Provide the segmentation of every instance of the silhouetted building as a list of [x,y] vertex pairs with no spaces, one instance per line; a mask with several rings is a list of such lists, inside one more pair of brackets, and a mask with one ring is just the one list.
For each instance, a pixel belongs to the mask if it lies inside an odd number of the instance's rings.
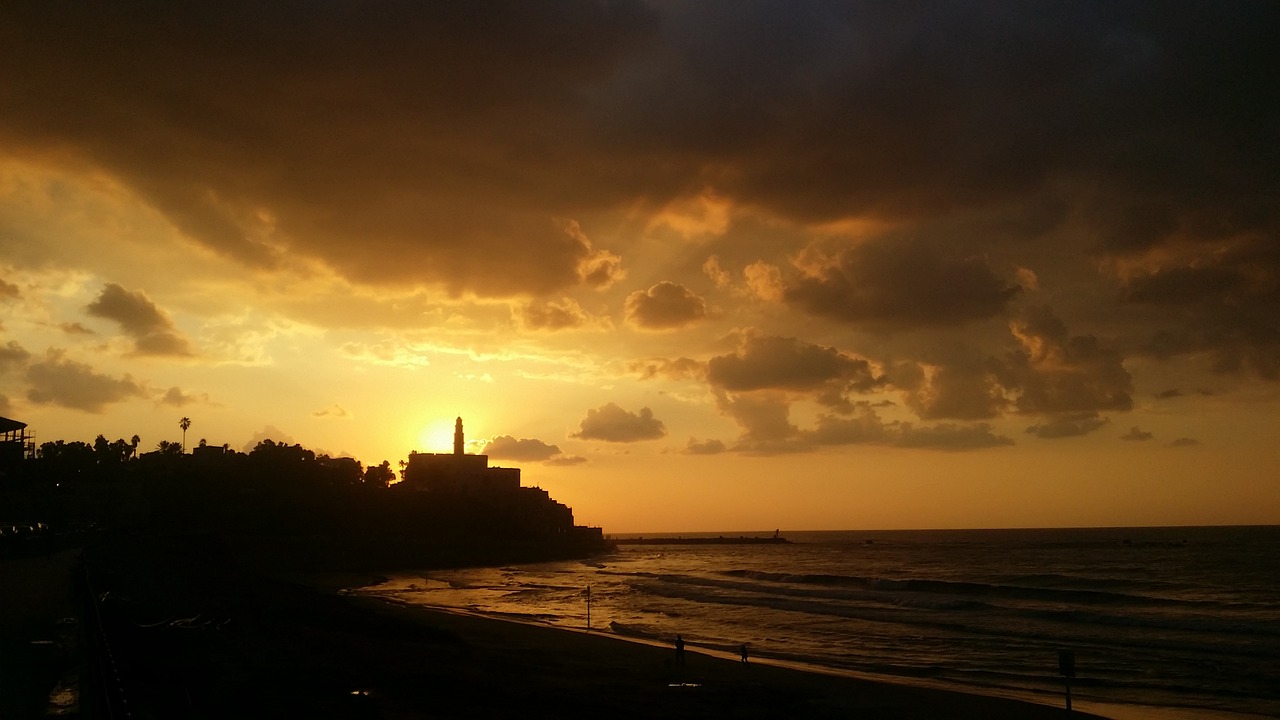
[[488,467],[488,455],[469,455],[464,453],[464,435],[462,418],[456,420],[453,453],[410,453],[401,488],[427,492],[446,492],[476,494],[490,494],[516,490],[520,488],[520,468]]
[[16,467],[23,460],[34,455],[34,441],[26,432],[27,424],[7,418],[0,417],[0,471],[8,471]]
[[456,420],[453,453],[410,453],[402,482],[392,486],[400,491],[417,492],[437,496],[443,501],[461,500],[492,509],[494,517],[505,517],[509,523],[522,529],[528,537],[571,539],[583,544],[603,545],[603,536],[600,528],[575,526],[572,509],[552,499],[545,490],[535,487],[521,487],[520,468],[489,467],[487,455],[466,454],[462,418]]

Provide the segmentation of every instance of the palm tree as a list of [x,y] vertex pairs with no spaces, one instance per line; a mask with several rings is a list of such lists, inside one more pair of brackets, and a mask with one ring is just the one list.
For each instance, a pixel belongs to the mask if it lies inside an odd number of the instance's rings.
[[184,416],[179,420],[179,425],[183,432],[182,451],[185,455],[185,440],[186,432],[192,424],[190,419]]

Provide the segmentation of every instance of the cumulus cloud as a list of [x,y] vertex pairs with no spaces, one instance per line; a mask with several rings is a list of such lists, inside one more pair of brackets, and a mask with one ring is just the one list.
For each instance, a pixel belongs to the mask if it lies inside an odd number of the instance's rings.
[[581,421],[579,430],[570,436],[586,440],[599,440],[611,442],[632,442],[657,439],[665,436],[667,431],[663,422],[654,417],[650,408],[644,406],[637,414],[626,410],[613,403],[609,403],[597,409],[588,410],[585,418]]
[[628,371],[639,375],[641,379],[647,380],[659,377],[675,380],[690,379],[696,379],[704,376],[706,370],[705,363],[686,357],[673,359],[657,358],[629,362],[627,366]]
[[625,300],[625,310],[627,318],[634,326],[649,330],[670,330],[688,326],[705,318],[707,314],[706,303],[701,297],[679,284],[664,281],[654,285],[645,291],[637,291],[630,294]]
[[1043,439],[1056,439],[1086,435],[1105,426],[1109,423],[1109,419],[1090,413],[1080,413],[1051,418],[1049,421],[1030,426],[1026,429],[1027,433]]
[[160,404],[176,407],[182,407],[199,402],[208,402],[208,396],[203,394],[199,395],[189,394],[184,392],[177,386],[171,386],[159,399]]
[[170,319],[141,291],[132,292],[115,283],[107,283],[97,299],[86,307],[86,311],[92,315],[115,321],[125,333],[134,338],[135,353],[141,355],[190,355],[191,351],[188,342],[177,330]]
[[338,404],[333,404],[329,406],[312,412],[312,417],[334,419],[350,419],[352,416],[345,408]]
[[1137,426],[1132,426],[1129,431],[1120,436],[1120,439],[1128,441],[1148,441],[1154,438],[1152,432],[1143,431]]
[[21,292],[18,286],[1,279],[0,280],[0,300],[11,300],[21,297]]
[[908,423],[903,423],[893,444],[900,447],[932,449],[948,451],[962,451],[1013,445],[1013,439],[995,434],[988,423],[978,423],[970,425],[960,425],[945,423],[929,427],[917,427]]
[[242,451],[247,453],[252,451],[257,445],[264,441],[269,440],[276,444],[292,445],[297,443],[291,436],[272,425],[265,425],[263,429],[254,433],[250,440],[245,443],[242,447]]
[[800,429],[790,421],[790,403],[786,397],[778,393],[752,393],[732,395],[718,390],[715,395],[718,409],[733,419],[741,430],[733,450],[750,453],[769,454],[801,451],[810,446],[801,439]]
[[707,379],[714,386],[733,392],[744,392],[766,389],[801,391],[817,390],[834,383],[845,389],[861,392],[871,391],[881,383],[867,360],[847,355],[832,347],[804,343],[793,337],[768,336],[756,333],[743,333],[739,347],[734,353],[712,357],[707,364]]
[[146,387],[128,375],[118,378],[95,372],[89,365],[68,359],[62,350],[51,349],[43,360],[30,364],[27,369],[28,392],[27,399],[34,403],[48,404],[100,414],[109,405],[137,397],[146,396]]
[[695,438],[690,438],[684,451],[686,454],[695,455],[714,455],[726,452],[727,447],[723,441],[716,439],[712,439],[700,441]]
[[815,427],[808,434],[813,441],[822,445],[835,445],[881,443],[888,441],[893,434],[870,407],[865,405],[860,407],[855,416],[846,418],[824,415],[818,417]]
[[[1117,262],[1124,301],[1131,305],[1165,312],[1154,316],[1156,327],[1139,349],[1145,354],[1164,359],[1201,352],[1213,356],[1213,370],[1233,375],[1251,370],[1263,379],[1280,380],[1280,332],[1276,331],[1273,318],[1280,314],[1280,252],[1274,243],[1275,231],[1237,234],[1225,240],[1216,237],[1188,239],[1193,229],[1183,228],[1169,233],[1172,239],[1134,259]],[[1221,223],[1228,225],[1239,220],[1222,218]]]
[[588,462],[587,458],[575,455],[556,455],[544,462],[551,466],[562,466],[567,467],[580,465]]
[[23,366],[30,359],[30,353],[18,343],[10,339],[4,346],[0,346],[0,372],[5,372],[11,369]]
[[785,299],[787,290],[782,278],[781,270],[777,266],[761,261],[746,266],[743,271],[745,285],[754,296],[770,302],[780,302]]
[[807,313],[873,329],[894,329],[949,325],[996,316],[1018,292],[1018,287],[996,276],[980,257],[959,255],[947,246],[931,246],[919,241],[883,238],[829,250],[824,247],[812,247],[803,262],[805,274],[787,282],[783,297],[785,301]]
[[1132,407],[1132,378],[1123,365],[1123,356],[1091,335],[1070,336],[1066,327],[1049,308],[1043,306],[1030,309],[1023,318],[1011,324],[1011,330],[1023,347],[1009,357],[1005,383],[1019,392],[1015,405],[1023,413],[1084,413],[1109,410],[1124,411]]
[[563,298],[559,300],[536,303],[532,302],[520,306],[515,314],[518,322],[524,329],[554,331],[581,328],[595,321],[576,301],[570,298]]
[[720,259],[718,255],[710,255],[704,262],[702,266],[702,270],[705,276],[711,280],[717,288],[723,289],[729,287],[732,282],[732,277],[727,271],[723,269],[720,263]]
[[858,445],[862,444],[904,448],[931,449],[960,452],[1012,445],[1013,439],[996,434],[989,423],[964,424],[942,423],[930,426],[920,426],[904,422],[885,423],[869,404],[858,404],[854,413],[847,417],[825,414],[819,416],[811,429],[800,429],[788,420],[788,406],[780,397],[737,397],[727,404],[722,398],[722,405],[742,428],[742,434],[731,450],[753,454],[776,454],[806,451],[823,446]]
[[906,405],[924,419],[976,420],[994,418],[1010,405],[1000,381],[1002,367],[998,361],[971,353],[956,353],[939,364],[926,364],[915,362],[902,362],[894,366],[890,372],[890,381],[903,392]]
[[561,456],[561,451],[558,446],[549,444],[537,439],[517,439],[509,435],[503,435],[492,438],[484,447],[481,453],[497,459],[524,461],[545,462]]

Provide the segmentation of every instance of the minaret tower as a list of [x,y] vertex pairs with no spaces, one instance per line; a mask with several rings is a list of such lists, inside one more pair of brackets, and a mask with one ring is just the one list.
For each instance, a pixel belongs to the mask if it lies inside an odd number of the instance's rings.
[[454,449],[453,451],[455,455],[464,455],[464,435],[462,417],[456,419],[454,439]]

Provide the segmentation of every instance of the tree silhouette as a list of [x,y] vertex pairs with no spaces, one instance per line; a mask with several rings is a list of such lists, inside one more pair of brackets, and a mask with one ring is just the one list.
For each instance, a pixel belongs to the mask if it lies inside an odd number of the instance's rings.
[[132,436],[130,443],[132,451],[132,456],[135,460],[137,456],[137,448],[140,442],[140,437],[136,434]]
[[185,440],[186,432],[192,424],[190,419],[184,416],[179,420],[179,425],[183,432],[183,438],[181,448],[183,453],[185,454]]

